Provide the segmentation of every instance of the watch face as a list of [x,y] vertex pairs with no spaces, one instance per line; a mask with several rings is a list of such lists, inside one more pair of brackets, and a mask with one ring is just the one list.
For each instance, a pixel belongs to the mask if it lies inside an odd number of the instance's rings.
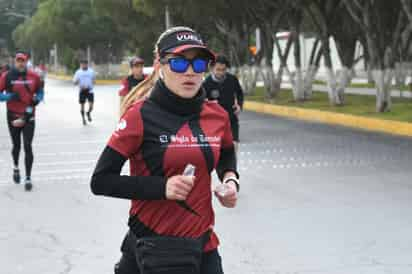
[[212,90],[210,94],[211,94],[211,98],[214,99],[218,99],[220,96],[220,91],[216,89]]

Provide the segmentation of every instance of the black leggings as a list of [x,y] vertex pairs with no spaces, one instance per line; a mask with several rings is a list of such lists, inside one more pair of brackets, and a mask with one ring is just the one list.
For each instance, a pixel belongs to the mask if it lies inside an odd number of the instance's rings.
[[23,140],[25,155],[25,159],[26,177],[30,177],[33,163],[33,158],[32,143],[34,135],[35,126],[35,122],[34,120],[26,122],[25,127],[15,127],[10,123],[17,118],[16,116],[9,112],[7,116],[8,120],[8,125],[10,134],[12,141],[12,155],[14,164],[17,168],[19,161],[19,157],[21,146],[21,135],[23,135]]
[[[129,231],[124,239],[121,247],[122,255],[120,261],[116,264],[114,274],[139,274],[136,258],[134,246],[136,242],[136,237]],[[223,274],[221,258],[217,250],[214,250],[209,252],[203,253],[201,265],[201,274]]]

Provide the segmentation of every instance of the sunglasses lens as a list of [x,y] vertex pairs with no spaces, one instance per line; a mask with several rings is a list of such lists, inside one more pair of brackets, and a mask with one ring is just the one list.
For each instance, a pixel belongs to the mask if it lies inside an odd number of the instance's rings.
[[197,58],[192,61],[193,71],[196,73],[202,73],[207,71],[208,63],[208,61],[204,59]]
[[173,58],[169,59],[169,62],[171,70],[178,73],[182,73],[186,71],[188,68],[189,64],[190,64],[188,60],[184,58]]

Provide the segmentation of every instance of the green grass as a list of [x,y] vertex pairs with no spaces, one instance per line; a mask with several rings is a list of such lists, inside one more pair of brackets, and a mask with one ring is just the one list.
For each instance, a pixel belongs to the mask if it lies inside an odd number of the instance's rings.
[[[308,109],[314,109],[339,113],[349,114],[382,119],[408,122],[412,123],[412,99],[400,98],[392,98],[392,108],[390,112],[380,113],[376,113],[376,97],[367,95],[353,95],[345,94],[345,106],[330,106],[327,93],[315,91],[311,99],[303,102],[294,102],[292,93],[290,89],[282,89],[278,95],[272,103],[278,105],[296,107]],[[248,100],[268,103],[264,97],[264,87],[257,87],[252,97],[247,95],[246,99]]]
[[[373,83],[352,83],[348,86],[351,88],[375,88],[375,84]],[[412,91],[409,85],[401,85],[401,91]],[[328,84],[324,81],[318,80],[314,80],[312,84],[325,85]],[[399,87],[395,86],[393,86],[394,91],[395,90],[399,90]]]

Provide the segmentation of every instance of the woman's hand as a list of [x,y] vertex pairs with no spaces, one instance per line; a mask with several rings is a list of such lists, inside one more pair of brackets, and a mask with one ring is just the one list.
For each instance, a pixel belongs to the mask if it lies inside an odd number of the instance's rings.
[[171,177],[167,180],[166,187],[166,198],[169,200],[179,200],[184,201],[187,197],[191,191],[194,185],[195,176],[189,176],[177,175],[175,176]]
[[[223,206],[229,208],[233,208],[236,206],[238,197],[236,184],[233,182],[229,182],[223,185],[219,185],[214,191],[215,195]],[[224,187],[224,191],[220,191],[222,190],[218,189],[222,187]]]

